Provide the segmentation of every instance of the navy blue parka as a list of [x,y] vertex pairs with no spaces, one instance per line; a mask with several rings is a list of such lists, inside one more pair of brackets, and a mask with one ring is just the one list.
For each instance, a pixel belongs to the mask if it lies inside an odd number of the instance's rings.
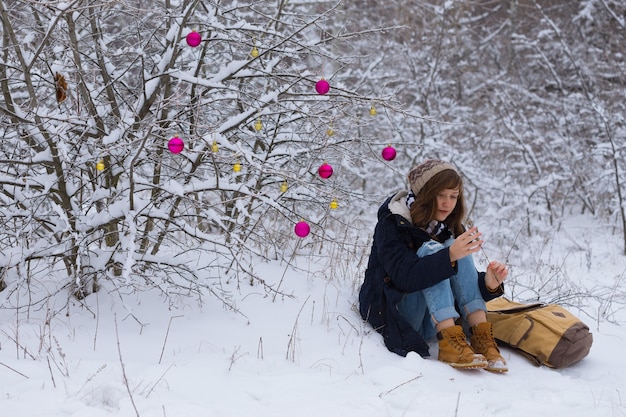
[[[407,191],[400,191],[386,200],[378,211],[378,221],[375,228],[371,250],[364,280],[359,293],[359,308],[362,318],[368,322],[383,336],[386,347],[391,351],[403,356],[412,350],[423,356],[429,356],[428,344],[401,315],[396,306],[404,294],[421,290],[429,287],[449,278],[457,273],[456,267],[452,266],[448,248],[419,259],[415,252],[425,242],[432,239],[426,231],[412,225],[406,202]],[[486,302],[503,294],[502,284],[494,293],[488,290],[485,283],[485,272],[478,272],[479,288]]]

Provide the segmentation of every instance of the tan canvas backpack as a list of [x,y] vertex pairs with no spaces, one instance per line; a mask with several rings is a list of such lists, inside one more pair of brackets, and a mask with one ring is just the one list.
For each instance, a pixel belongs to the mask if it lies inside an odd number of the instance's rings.
[[559,305],[542,303],[524,304],[508,300],[503,296],[487,302],[487,318],[493,325],[494,337],[499,341],[522,352],[530,359],[538,365],[544,365],[554,368],[564,368],[579,361],[589,354],[593,339],[588,326],[567,310]]

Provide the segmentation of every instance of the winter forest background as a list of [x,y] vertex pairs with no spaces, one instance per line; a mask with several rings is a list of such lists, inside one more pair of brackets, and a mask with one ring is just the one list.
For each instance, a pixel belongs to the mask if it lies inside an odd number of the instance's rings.
[[[260,260],[278,261],[299,270],[301,254],[321,265],[325,279],[350,279],[357,290],[367,258],[376,208],[391,192],[404,188],[407,169],[427,158],[450,159],[465,176],[471,220],[489,233],[489,248],[512,266],[509,290],[522,299],[540,298],[580,306],[594,299],[604,320],[623,307],[621,287],[580,289],[556,266],[539,260],[549,250],[549,232],[560,229],[565,219],[581,214],[593,215],[600,233],[622,238],[626,254],[625,68],[626,3],[612,0],[564,1],[292,1],[82,0],[64,1],[0,0],[0,83],[3,91],[0,101],[0,307],[18,313],[46,307],[51,318],[103,287],[128,292],[156,289],[173,302],[182,296],[239,310],[233,294],[243,284],[258,287],[271,298],[284,295],[280,284],[268,284],[257,266]],[[294,225],[303,219],[311,226],[311,234],[303,239],[294,235]],[[177,135],[185,142],[182,153],[169,152],[168,141]],[[318,169],[325,161],[335,169],[330,179],[319,178]],[[396,160],[384,161],[380,152],[389,144],[397,150]],[[201,34],[201,45],[190,47],[185,37],[193,30]],[[331,84],[328,94],[318,94],[314,86],[322,77]],[[594,255],[581,235],[575,249]],[[516,273],[516,265],[533,265],[533,273]]]

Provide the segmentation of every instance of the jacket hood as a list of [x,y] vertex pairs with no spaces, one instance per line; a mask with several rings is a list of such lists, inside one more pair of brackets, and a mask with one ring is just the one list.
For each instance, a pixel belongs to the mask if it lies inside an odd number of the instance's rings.
[[408,191],[404,190],[398,192],[389,198],[387,200],[379,209],[378,217],[379,219],[389,214],[394,214],[399,215],[406,219],[407,221],[411,222],[411,218],[409,209],[406,204],[406,199],[408,195]]

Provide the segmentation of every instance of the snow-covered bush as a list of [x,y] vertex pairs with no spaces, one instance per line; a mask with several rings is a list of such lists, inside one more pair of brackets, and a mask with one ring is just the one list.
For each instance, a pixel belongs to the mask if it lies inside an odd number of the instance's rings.
[[[292,256],[293,225],[302,218],[311,224],[315,235],[331,236],[330,202],[361,198],[364,194],[349,184],[368,170],[360,156],[379,144],[370,111],[393,105],[393,101],[357,84],[345,86],[335,73],[349,67],[352,77],[364,77],[356,56],[336,53],[343,43],[357,39],[358,34],[324,26],[336,8],[313,3],[218,1],[88,1],[34,3],[20,0],[1,4],[3,31],[0,76],[3,94],[1,138],[2,262],[10,281],[19,287],[46,276],[62,276],[47,292],[68,286],[80,298],[97,289],[98,279],[112,279],[118,287],[156,286],[165,291],[213,292],[215,281],[244,276],[262,282],[249,265],[251,257],[279,258]],[[333,178],[321,179],[316,172],[325,161],[335,167]],[[212,263],[197,265],[198,251],[213,252]],[[180,137],[184,149],[167,149],[170,138]],[[330,91],[318,93],[315,85],[323,79],[330,83]]]

